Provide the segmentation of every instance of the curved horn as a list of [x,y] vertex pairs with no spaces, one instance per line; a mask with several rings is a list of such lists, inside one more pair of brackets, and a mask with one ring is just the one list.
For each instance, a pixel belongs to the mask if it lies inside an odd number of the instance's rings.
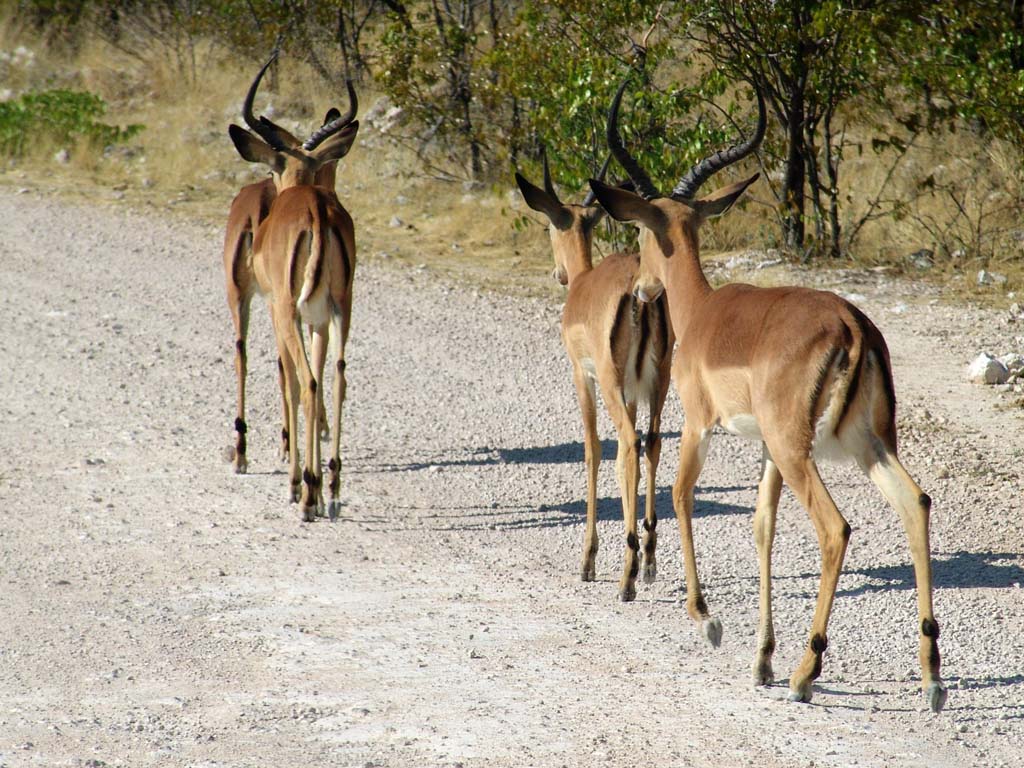
[[544,190],[556,201],[561,204],[560,200],[554,188],[550,173],[546,148],[542,146],[543,176]]
[[356,115],[358,107],[357,95],[351,79],[346,79],[349,103],[349,109],[347,113],[325,124],[313,132],[303,144],[303,150],[312,151],[330,136],[352,122]]
[[[613,157],[609,154],[606,158],[598,174],[595,178],[599,181],[604,181],[608,169],[612,158]],[[584,207],[592,205],[596,199],[596,195],[592,189],[589,190],[582,204]]]
[[270,57],[260,70],[251,85],[246,96],[242,109],[243,118],[250,129],[258,135],[277,152],[285,148],[277,132],[277,126],[262,115],[258,120],[254,115],[252,109],[255,96],[262,78],[269,67],[279,56],[279,49],[275,47]]
[[718,171],[746,157],[756,150],[766,133],[766,110],[763,94],[755,87],[758,105],[758,122],[753,135],[746,141],[727,149],[718,152],[704,159],[692,167],[676,186],[671,194],[672,198],[678,200],[693,200],[700,186]]
[[634,184],[638,194],[646,200],[662,197],[648,175],[624,147],[617,128],[619,107],[625,89],[629,82],[628,76],[623,82],[615,96],[609,111],[606,133],[606,137],[609,148],[617,161],[627,172]]

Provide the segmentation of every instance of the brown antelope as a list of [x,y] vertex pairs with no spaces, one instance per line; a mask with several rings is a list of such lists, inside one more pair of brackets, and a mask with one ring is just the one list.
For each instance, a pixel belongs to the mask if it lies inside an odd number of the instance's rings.
[[851,530],[823,483],[814,460],[819,457],[853,458],[898,512],[908,535],[917,585],[922,685],[932,711],[941,711],[948,693],[940,678],[939,628],[933,614],[929,532],[930,501],[898,461],[894,390],[888,349],[880,331],[859,309],[833,293],[796,287],[762,288],[736,283],[713,289],[704,276],[699,259],[698,227],[707,219],[725,213],[759,174],[698,199],[695,192],[712,174],[754,152],[765,132],[765,104],[758,93],[759,119],[756,134],[743,144],[715,154],[690,169],[669,196],[663,196],[623,145],[616,125],[625,82],[611,105],[607,129],[608,144],[633,181],[638,194],[591,182],[598,199],[613,218],[639,223],[641,266],[634,290],[643,301],[665,294],[679,347],[673,372],[687,419],[682,433],[680,466],[673,493],[685,561],[689,611],[715,645],[720,638],[720,623],[711,617],[703,597],[694,560],[691,524],[693,493],[715,427],[763,442],[763,465],[753,525],[760,566],[760,627],[753,679],[767,685],[773,678],[771,659],[775,644],[771,607],[770,562],[781,485],[784,480],[811,515],[821,550],[821,577],[808,648],[790,680],[790,699],[809,702],[827,644],[827,623]]
[[[259,224],[265,218],[276,196],[276,188],[272,177],[243,187],[232,202],[226,227],[223,253],[227,300],[235,330],[235,365],[237,384],[237,409],[235,423],[236,441],[233,457],[235,471],[241,474],[247,472],[247,424],[245,418],[245,391],[247,372],[247,339],[251,301],[257,289],[252,262],[252,239]],[[278,378],[282,400],[281,456],[285,461],[289,455],[288,411],[282,360],[278,358]],[[357,110],[357,99],[351,80],[347,83],[350,106],[348,114],[343,119],[336,108],[331,108],[326,114],[323,126],[339,119],[350,122]],[[337,162],[323,164],[316,174],[314,185],[334,190]],[[243,115],[250,126],[256,122],[251,110],[255,92],[251,87],[243,106]],[[322,389],[318,393],[318,402],[321,412],[325,414]],[[275,130],[288,134],[282,127],[274,125]],[[321,428],[322,433],[329,432],[324,423]],[[276,54],[268,61],[267,66],[276,59]]]
[[[349,329],[355,261],[354,225],[331,188],[315,186],[318,172],[347,154],[359,128],[352,114],[340,117],[319,128],[304,143],[263,117],[253,120],[247,107],[246,121],[257,135],[231,124],[228,131],[240,155],[248,161],[264,163],[271,168],[276,195],[265,218],[257,227],[252,244],[252,271],[258,292],[269,296],[274,329],[285,385],[288,415],[291,501],[299,501],[304,521],[311,521],[322,509],[319,422],[325,415],[317,403],[327,345],[328,327],[339,343],[333,394],[333,420],[329,486],[331,494],[330,513],[333,518],[339,508],[341,411],[346,389],[344,353]],[[300,474],[298,446],[298,405],[301,397],[306,422],[304,467]],[[312,327],[312,361],[307,353],[301,324]],[[252,84],[247,102],[248,108],[267,66],[263,67]]]
[[544,190],[536,187],[516,172],[516,180],[527,204],[547,217],[555,265],[553,277],[569,288],[562,319],[562,337],[573,368],[573,378],[583,419],[585,455],[588,482],[586,527],[581,572],[583,582],[595,580],[595,561],[598,548],[596,486],[602,449],[596,425],[595,381],[618,433],[617,470],[626,530],[625,561],[618,594],[623,602],[635,599],[635,580],[639,569],[637,521],[640,440],[635,430],[639,399],[649,405],[649,422],[645,453],[647,488],[645,496],[643,582],[653,583],[656,573],[656,547],[655,476],[661,448],[660,417],[669,383],[673,339],[664,301],[640,303],[631,293],[640,258],[636,254],[614,253],[604,258],[595,268],[592,263],[592,231],[605,214],[590,192],[582,205],[562,204],[553,187],[545,155],[544,160]]

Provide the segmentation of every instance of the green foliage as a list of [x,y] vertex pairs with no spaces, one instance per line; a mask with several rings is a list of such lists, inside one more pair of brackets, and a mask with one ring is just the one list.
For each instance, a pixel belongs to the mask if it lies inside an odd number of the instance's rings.
[[[760,188],[775,195],[779,242],[799,254],[847,252],[867,222],[914,218],[906,195],[956,201],[959,211],[974,212],[958,178],[950,182],[956,189],[927,185],[907,194],[903,159],[920,150],[925,134],[955,129],[1007,140],[1024,152],[1024,2],[1009,0],[601,0],[269,0],[10,0],[18,16],[50,41],[74,42],[84,32],[97,31],[119,49],[145,59],[159,50],[196,83],[206,64],[196,51],[227,49],[256,65],[275,44],[311,65],[322,80],[340,92],[342,76],[369,77],[401,108],[406,119],[388,135],[416,148],[424,169],[437,176],[509,185],[513,166],[539,182],[544,148],[565,201],[579,201],[606,154],[605,125],[608,106],[619,84],[630,77],[619,124],[626,144],[660,187],[667,190],[696,161],[737,141],[753,125],[752,85],[766,95],[770,129],[758,154],[767,172]],[[66,108],[32,102],[47,95],[36,93],[0,107],[0,152],[21,154],[33,136],[85,138],[103,143],[126,139],[137,126],[122,130],[101,124],[102,103],[74,101],[68,92],[46,92]],[[876,162],[890,166],[877,190],[847,179],[846,155],[872,152]],[[521,229],[532,219],[516,216],[513,225]],[[612,181],[623,173],[613,164]]]
[[935,3],[923,3],[919,17],[904,26],[902,38],[890,50],[892,60],[904,86],[912,93],[922,97],[930,126],[952,126],[959,120],[981,126],[993,134],[1024,149],[1024,5],[1017,0],[980,0],[970,3],[943,0]]
[[55,89],[24,94],[19,98],[0,103],[0,153],[9,156],[21,156],[30,147],[41,140],[48,140],[58,144],[70,144],[84,141],[100,147],[129,140],[144,128],[140,125],[130,125],[124,128],[108,125],[98,121],[106,113],[106,105],[100,97],[88,92]]
[[88,9],[88,0],[17,0],[15,4],[19,18],[30,24],[39,32],[45,32],[48,39],[67,42],[76,31]]

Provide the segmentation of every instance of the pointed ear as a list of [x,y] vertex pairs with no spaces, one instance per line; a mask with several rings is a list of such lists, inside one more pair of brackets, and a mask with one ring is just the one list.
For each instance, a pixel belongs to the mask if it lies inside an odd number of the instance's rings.
[[302,141],[293,134],[284,128],[270,121],[265,116],[260,116],[259,120],[264,129],[272,132],[283,147],[294,148],[300,146]]
[[310,152],[310,156],[320,164],[339,160],[349,152],[358,132],[359,125],[358,121],[353,121],[336,133],[332,135],[316,148]]
[[618,221],[625,222],[638,222],[656,233],[662,232],[667,224],[665,215],[662,210],[632,192],[617,187],[613,187],[591,178],[589,183],[597,199],[608,214]]
[[560,202],[545,191],[535,186],[523,177],[520,173],[516,172],[515,176],[517,184],[528,206],[534,210],[545,214],[556,228],[560,230],[568,229],[572,224],[572,216]]
[[229,127],[230,137],[240,155],[249,162],[262,163],[268,165],[274,172],[279,172],[283,166],[283,159],[279,153],[274,150],[266,143],[244,129],[232,123]]
[[598,205],[594,205],[587,208],[587,211],[585,215],[584,222],[586,229],[591,230],[596,227],[605,216],[606,212],[604,208]]
[[706,219],[718,216],[727,212],[748,187],[758,179],[761,174],[757,173],[747,179],[720,189],[709,195],[692,202],[691,205],[702,219]]

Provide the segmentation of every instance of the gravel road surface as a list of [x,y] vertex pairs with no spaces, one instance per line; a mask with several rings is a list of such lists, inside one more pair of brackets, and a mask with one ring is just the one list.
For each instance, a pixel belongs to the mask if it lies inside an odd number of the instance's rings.
[[904,463],[933,499],[932,541],[947,709],[931,715],[919,691],[915,597],[908,548],[897,516],[854,467],[825,465],[823,475],[854,530],[831,623],[825,665],[811,705],[786,703],[787,679],[806,643],[818,579],[818,546],[808,516],[785,491],[774,556],[777,684],[764,690],[750,685],[757,615],[757,572],[751,525],[760,453],[757,445],[723,434],[716,438],[698,487],[695,526],[698,563],[709,604],[726,629],[721,648],[708,647],[685,614],[681,562],[670,494],[682,417],[673,392],[663,421],[668,434],[659,479],[659,572],[630,605],[615,599],[623,547],[611,424],[602,416],[598,582],[583,584],[577,578],[585,512],[581,428],[554,302],[501,296],[394,265],[359,265],[343,436],[343,513],[339,521],[300,524],[277,453],[278,405],[268,314],[257,304],[250,342],[249,475],[235,476],[223,458],[234,419],[233,340],[223,294],[219,228],[0,188],[0,766],[335,766],[507,768],[577,766],[1024,766],[1024,418],[1004,394],[965,382],[965,365],[978,351],[1024,351],[1024,327],[993,313],[936,303],[933,290],[871,273],[843,276],[843,286],[886,333],[894,358]]

